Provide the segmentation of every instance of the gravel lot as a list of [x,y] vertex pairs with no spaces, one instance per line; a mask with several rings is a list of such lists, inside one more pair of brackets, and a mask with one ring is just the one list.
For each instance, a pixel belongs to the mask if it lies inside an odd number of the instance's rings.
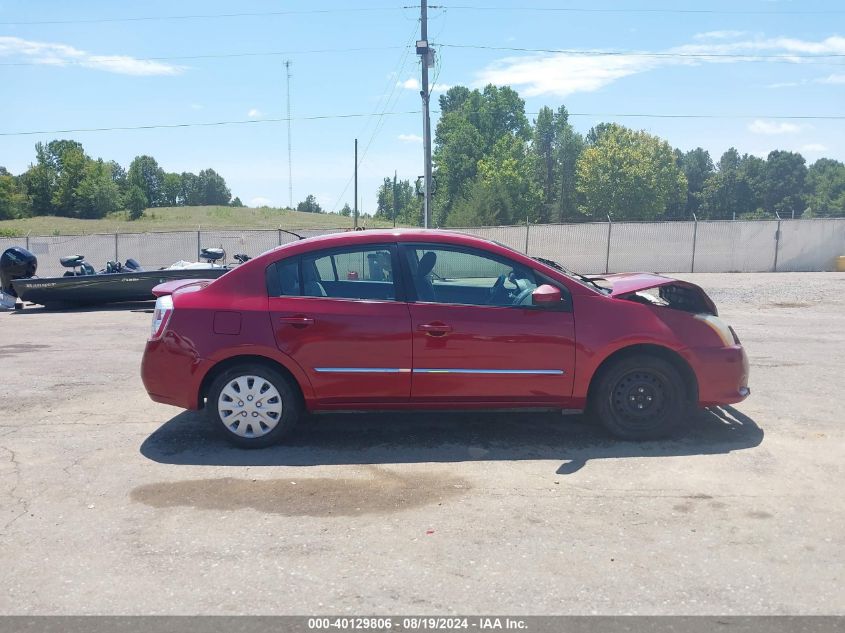
[[139,379],[139,363],[150,321],[149,308],[51,313],[32,308],[0,315],[0,381],[4,388],[0,439],[0,614],[312,614],[316,613],[707,614],[845,614],[845,535],[843,391],[845,273],[678,275],[705,286],[746,345],[752,364],[752,397],[735,408],[699,414],[687,438],[634,445],[610,440],[579,416],[512,414],[331,415],[310,419],[285,446],[259,451],[238,451],[215,437],[199,416],[149,401]]

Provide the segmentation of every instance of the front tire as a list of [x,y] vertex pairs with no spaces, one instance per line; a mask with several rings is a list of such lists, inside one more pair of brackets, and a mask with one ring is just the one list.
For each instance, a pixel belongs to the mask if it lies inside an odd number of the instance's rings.
[[670,363],[658,357],[646,355],[635,355],[617,361],[602,371],[591,394],[590,408],[596,419],[611,433],[618,438],[637,441],[659,439],[672,435],[689,412],[690,408],[684,383],[677,369]]
[[258,364],[244,364],[228,369],[217,377],[210,386],[206,407],[208,417],[217,430],[230,442],[244,448],[263,448],[277,443],[293,429],[301,416],[302,402],[298,392],[289,379],[274,369]]

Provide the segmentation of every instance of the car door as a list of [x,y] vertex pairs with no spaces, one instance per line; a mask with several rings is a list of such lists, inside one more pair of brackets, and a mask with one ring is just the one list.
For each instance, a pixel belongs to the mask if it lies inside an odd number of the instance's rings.
[[407,402],[410,397],[412,348],[409,311],[393,271],[398,270],[395,245],[374,244],[320,251],[277,262],[267,270],[270,318],[278,347],[296,361],[308,375],[318,401],[324,404],[363,404],[377,402]]
[[517,405],[563,405],[572,395],[575,350],[574,322],[569,294],[561,285],[563,300],[552,308],[533,306],[530,293],[541,283],[549,283],[536,271],[487,251],[440,244],[402,244],[402,257],[407,283],[415,298],[409,304],[413,342],[413,363],[412,400],[423,402],[505,402]]

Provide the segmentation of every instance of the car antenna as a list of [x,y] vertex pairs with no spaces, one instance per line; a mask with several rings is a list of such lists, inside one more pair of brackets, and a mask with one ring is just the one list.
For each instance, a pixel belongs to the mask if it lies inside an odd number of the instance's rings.
[[302,236],[294,232],[280,228],[278,230],[285,233],[295,236],[296,238],[300,240],[304,239]]

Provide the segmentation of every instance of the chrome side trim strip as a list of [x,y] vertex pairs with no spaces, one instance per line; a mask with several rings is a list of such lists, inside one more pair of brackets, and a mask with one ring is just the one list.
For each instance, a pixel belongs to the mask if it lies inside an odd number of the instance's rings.
[[372,368],[350,367],[321,367],[314,370],[318,373],[410,373],[412,369],[406,368]]
[[412,373],[433,374],[481,374],[504,375],[561,375],[565,374],[565,370],[532,370],[510,369],[470,369],[456,368],[444,369],[446,368],[431,369],[415,368]]

